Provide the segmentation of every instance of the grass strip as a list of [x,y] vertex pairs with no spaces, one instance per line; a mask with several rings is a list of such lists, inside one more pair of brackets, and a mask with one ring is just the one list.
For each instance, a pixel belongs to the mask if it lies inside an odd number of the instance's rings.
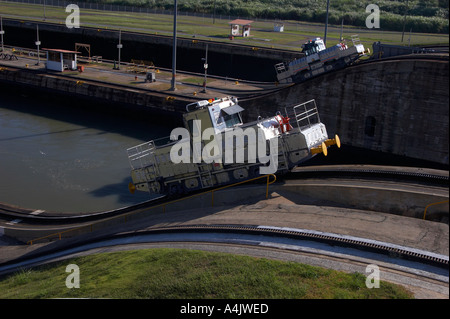
[[[408,299],[414,296],[403,287],[382,281],[379,288],[366,288],[366,277],[359,273],[346,273],[297,263],[221,253],[178,249],[147,249],[89,255],[17,272],[0,280],[0,298],[118,298],[127,298],[131,299],[146,298],[175,299],[181,298],[210,299],[244,299],[253,298],[276,299],[331,299],[335,298],[356,299]],[[80,288],[66,288],[67,275],[66,266],[70,264],[76,264],[80,271]]]

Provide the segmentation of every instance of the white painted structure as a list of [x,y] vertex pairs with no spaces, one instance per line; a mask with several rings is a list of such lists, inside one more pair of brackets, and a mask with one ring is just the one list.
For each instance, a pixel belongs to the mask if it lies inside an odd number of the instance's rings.
[[42,49],[47,52],[46,69],[56,71],[62,72],[65,70],[77,70],[77,54],[80,52],[74,51],[65,50],[57,49]]
[[284,32],[284,24],[274,24],[274,31],[277,32]]
[[[250,24],[254,21],[249,20],[238,19],[228,22],[231,26],[231,32],[230,36],[236,36],[249,37],[250,35]],[[242,34],[240,31],[240,26],[242,26]]]

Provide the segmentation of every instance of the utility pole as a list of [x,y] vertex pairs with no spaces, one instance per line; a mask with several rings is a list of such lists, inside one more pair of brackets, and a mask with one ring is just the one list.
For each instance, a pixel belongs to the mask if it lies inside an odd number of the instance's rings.
[[216,10],[216,0],[214,0],[213,15],[213,24],[215,24],[215,20]]
[[326,47],[327,35],[328,21],[329,5],[329,1],[331,0],[327,0],[326,18],[325,26],[324,43]]
[[408,41],[408,48],[410,46],[411,36],[412,31],[412,27],[411,27]]
[[176,52],[177,40],[176,36],[177,30],[177,0],[174,0],[174,11],[173,32],[173,42],[172,63],[172,85],[171,89],[172,91],[176,91]]
[[208,62],[208,44],[206,44],[206,49],[205,58],[202,58],[202,59],[204,62],[204,74],[203,91],[201,92],[206,93],[207,74]]
[[40,50],[39,50],[41,43],[39,40],[39,28],[37,23],[36,27],[37,25],[37,39],[35,43],[37,47],[37,51],[38,61],[36,64],[36,65],[40,65]]
[[118,70],[120,70],[121,56],[121,50],[123,46],[121,43],[121,30],[119,30],[119,44],[117,45],[118,51],[118,64],[116,68]]
[[3,37],[5,33],[4,29],[3,31],[2,16],[0,16],[0,28],[1,44],[1,52],[5,51],[4,50],[4,41]]
[[406,23],[406,19],[407,13],[409,9],[409,8],[408,4],[409,0],[407,0],[406,7],[407,7],[404,15],[403,28],[401,41],[403,44],[404,36],[405,29]]

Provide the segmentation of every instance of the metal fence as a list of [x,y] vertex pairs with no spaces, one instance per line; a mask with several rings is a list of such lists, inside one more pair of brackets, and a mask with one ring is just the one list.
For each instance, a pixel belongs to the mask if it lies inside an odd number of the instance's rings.
[[[82,2],[58,0],[1,0],[0,2],[10,2],[42,5],[48,6],[65,8],[68,4],[74,4],[78,5],[80,9],[85,9],[120,12],[132,12],[137,13],[152,14],[173,15],[173,11],[132,6],[128,6],[109,4],[103,4],[86,2]],[[229,20],[240,19],[250,19],[254,21],[261,21],[278,23],[277,21],[266,19],[235,16],[218,14],[215,15],[210,13],[202,13],[183,11],[178,10],[178,16],[189,16],[207,19],[225,19]]]

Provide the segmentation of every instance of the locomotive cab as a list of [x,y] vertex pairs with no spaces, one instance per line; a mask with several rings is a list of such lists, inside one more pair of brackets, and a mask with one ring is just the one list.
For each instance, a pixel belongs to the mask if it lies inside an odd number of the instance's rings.
[[230,97],[225,97],[217,100],[217,98],[195,102],[190,104],[186,107],[187,112],[183,116],[185,126],[189,129],[190,133],[194,134],[193,122],[197,120],[201,121],[202,127],[202,131],[207,128],[214,128],[218,132],[223,132],[227,130],[243,124],[241,113],[244,109],[237,104],[237,99]]
[[306,56],[312,55],[326,49],[326,47],[322,39],[318,38],[315,39],[310,41],[302,45],[302,52],[305,53]]

